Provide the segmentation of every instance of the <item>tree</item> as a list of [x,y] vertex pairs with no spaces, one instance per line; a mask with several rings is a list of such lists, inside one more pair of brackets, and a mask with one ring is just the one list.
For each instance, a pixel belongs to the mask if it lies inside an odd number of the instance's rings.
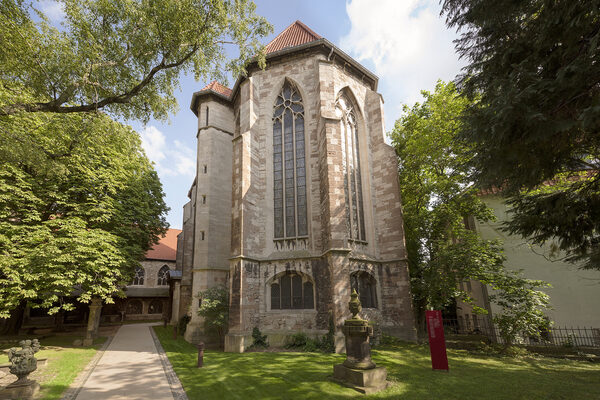
[[[46,112],[67,113],[93,111],[104,109],[121,117],[147,120],[151,116],[164,119],[177,106],[174,93],[181,72],[194,72],[196,78],[225,78],[222,71],[224,65],[236,76],[245,72],[244,68],[248,59],[256,55],[264,66],[264,57],[259,39],[273,30],[264,18],[256,16],[254,3],[247,0],[107,0],[59,0],[65,14],[61,29],[52,26],[44,15],[24,0],[4,0],[0,4],[0,79],[6,96],[0,104],[0,115],[10,115],[22,112]],[[233,44],[239,48],[239,57],[226,63],[225,44]]]
[[[570,262],[583,262],[583,267],[600,269],[600,219],[597,211],[600,207],[600,38],[599,2],[534,0],[517,2],[508,0],[490,2],[475,0],[444,0],[442,12],[447,16],[447,25],[462,31],[455,48],[469,64],[458,79],[462,94],[473,101],[465,111],[459,138],[473,147],[474,153],[470,162],[473,167],[474,178],[481,187],[495,186],[502,189],[513,208],[513,216],[507,227],[510,232],[533,238],[536,243],[555,242],[557,249],[565,251]],[[540,190],[543,184],[560,181],[560,185]]]
[[225,333],[227,329],[229,316],[229,292],[227,288],[223,286],[215,286],[200,292],[199,292],[198,296],[200,299],[200,306],[197,313],[204,318],[204,325],[207,333],[213,332],[217,335],[220,344],[223,343]]
[[[466,226],[466,222],[471,216],[485,222],[494,218],[492,210],[486,206],[477,194],[478,190],[470,179],[472,171],[465,161],[469,159],[472,149],[454,138],[461,127],[460,115],[469,105],[469,100],[459,96],[453,83],[444,83],[439,81],[434,93],[423,91],[424,102],[415,104],[412,108],[404,106],[404,114],[396,123],[391,137],[399,159],[399,172],[409,267],[411,275],[411,286],[418,321],[424,326],[424,311],[428,308],[442,309],[452,304],[459,297],[468,302],[472,301],[467,293],[458,289],[458,283],[472,278],[499,291],[498,299],[503,299],[511,293],[519,293],[523,297],[513,295],[509,298],[516,303],[529,301],[530,297],[548,298],[534,288],[542,286],[542,282],[524,279],[514,272],[506,270],[503,265],[504,259],[500,242],[484,240],[474,231]],[[534,320],[530,315],[541,311],[547,302],[534,309],[528,307],[526,312],[511,320],[516,331],[522,331],[523,318]],[[519,292],[517,286],[527,284],[530,291]],[[474,312],[485,313],[482,309],[474,308]]]
[[11,310],[24,303],[49,309],[50,313],[72,309],[74,299],[86,303],[95,295],[109,304],[131,280],[132,272],[166,228],[165,215],[167,211],[160,182],[142,149],[140,139],[136,132],[100,113],[54,114],[29,114],[0,118],[0,255],[0,318],[7,318]]

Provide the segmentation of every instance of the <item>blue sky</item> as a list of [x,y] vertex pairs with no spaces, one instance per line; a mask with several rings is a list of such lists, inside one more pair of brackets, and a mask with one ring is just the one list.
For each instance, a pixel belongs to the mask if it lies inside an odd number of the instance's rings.
[[[317,33],[326,38],[360,62],[379,77],[379,91],[385,100],[386,130],[391,131],[395,120],[400,117],[403,103],[411,105],[420,100],[420,89],[433,90],[437,79],[449,80],[455,77],[463,64],[459,61],[452,44],[456,34],[446,29],[443,19],[439,17],[440,7],[438,0],[289,0],[255,0],[258,14],[264,16],[274,27],[274,33],[265,39],[265,44],[296,20],[300,20]],[[180,110],[166,122],[152,120],[145,126],[135,121],[128,122],[140,133],[147,156],[154,162],[165,191],[167,204],[171,209],[167,218],[172,228],[182,228],[182,207],[187,201],[187,193],[196,173],[196,118],[189,108],[192,94],[205,86],[209,82],[197,82],[191,77],[186,76],[181,78],[181,89],[176,92]],[[61,7],[49,0],[41,0],[41,7],[52,20],[60,19]],[[231,77],[230,87],[235,79]]]

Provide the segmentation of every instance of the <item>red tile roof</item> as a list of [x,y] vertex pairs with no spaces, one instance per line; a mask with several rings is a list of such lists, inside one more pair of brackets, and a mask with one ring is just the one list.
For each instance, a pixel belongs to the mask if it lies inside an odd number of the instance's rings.
[[158,244],[157,244],[146,253],[146,259],[165,260],[172,261],[176,261],[177,237],[182,230],[176,229],[168,229],[165,235],[160,239]]
[[322,37],[298,20],[289,26],[269,43],[265,47],[265,52],[268,54],[290,47],[294,47],[320,39]]
[[232,93],[232,90],[216,81],[213,81],[202,89],[201,91],[210,90],[219,94],[223,95],[227,97],[230,97]]

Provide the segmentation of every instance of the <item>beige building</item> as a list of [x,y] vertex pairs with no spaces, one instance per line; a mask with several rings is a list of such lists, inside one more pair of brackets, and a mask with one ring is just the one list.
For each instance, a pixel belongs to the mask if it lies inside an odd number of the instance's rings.
[[[553,308],[546,313],[556,327],[579,327],[600,328],[600,313],[598,309],[600,302],[600,271],[586,271],[578,269],[577,265],[570,264],[551,254],[549,247],[532,246],[527,240],[517,235],[510,235],[501,229],[503,223],[509,219],[508,208],[500,195],[491,193],[481,196],[485,203],[492,208],[497,220],[484,223],[477,221],[475,228],[484,239],[499,239],[503,241],[506,260],[505,265],[511,269],[517,270],[522,269],[525,276],[530,279],[536,279],[551,283],[551,287],[543,290],[550,296],[550,301]],[[491,309],[492,314],[499,311],[493,303]]]
[[364,314],[385,333],[409,340],[416,339],[409,283],[395,152],[384,140],[383,99],[377,91],[378,78],[327,40],[297,20],[266,46],[267,66],[263,71],[255,63],[248,66],[248,77],[239,77],[232,90],[214,82],[192,96],[191,108],[198,118],[197,176],[188,194],[190,200],[184,207],[183,231],[178,240],[177,269],[182,277],[174,282],[173,322],[188,312],[191,317],[185,336],[190,342],[211,341],[204,331],[202,319],[197,315],[200,291],[215,285],[226,285],[230,293],[229,331],[225,339],[225,350],[240,352],[252,344],[251,333],[255,326],[267,335],[272,345],[283,344],[289,334],[300,332],[313,336],[324,335],[332,322],[336,330],[336,351],[342,351],[344,343],[340,328],[347,317],[351,288],[359,290]]

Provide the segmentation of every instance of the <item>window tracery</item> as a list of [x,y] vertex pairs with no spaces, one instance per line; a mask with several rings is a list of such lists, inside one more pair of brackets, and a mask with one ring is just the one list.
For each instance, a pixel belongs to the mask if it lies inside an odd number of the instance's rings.
[[144,281],[145,273],[144,269],[140,267],[136,267],[132,283],[132,285],[144,285]]
[[306,277],[294,272],[288,272],[271,283],[270,287],[271,291],[271,309],[314,309],[314,284]]
[[170,269],[167,265],[163,265],[158,272],[157,277],[157,285],[160,286],[164,286],[168,284],[168,273]]
[[342,155],[342,167],[344,174],[344,189],[346,220],[348,236],[350,239],[357,240],[366,241],[362,187],[362,182],[358,134],[356,113],[354,105],[345,94],[341,94],[336,103],[336,114],[340,119],[340,124]]
[[274,235],[276,239],[301,237],[308,235],[306,178],[305,157],[304,110],[301,95],[291,83],[286,81],[274,105],[273,124],[273,176],[274,198]]

